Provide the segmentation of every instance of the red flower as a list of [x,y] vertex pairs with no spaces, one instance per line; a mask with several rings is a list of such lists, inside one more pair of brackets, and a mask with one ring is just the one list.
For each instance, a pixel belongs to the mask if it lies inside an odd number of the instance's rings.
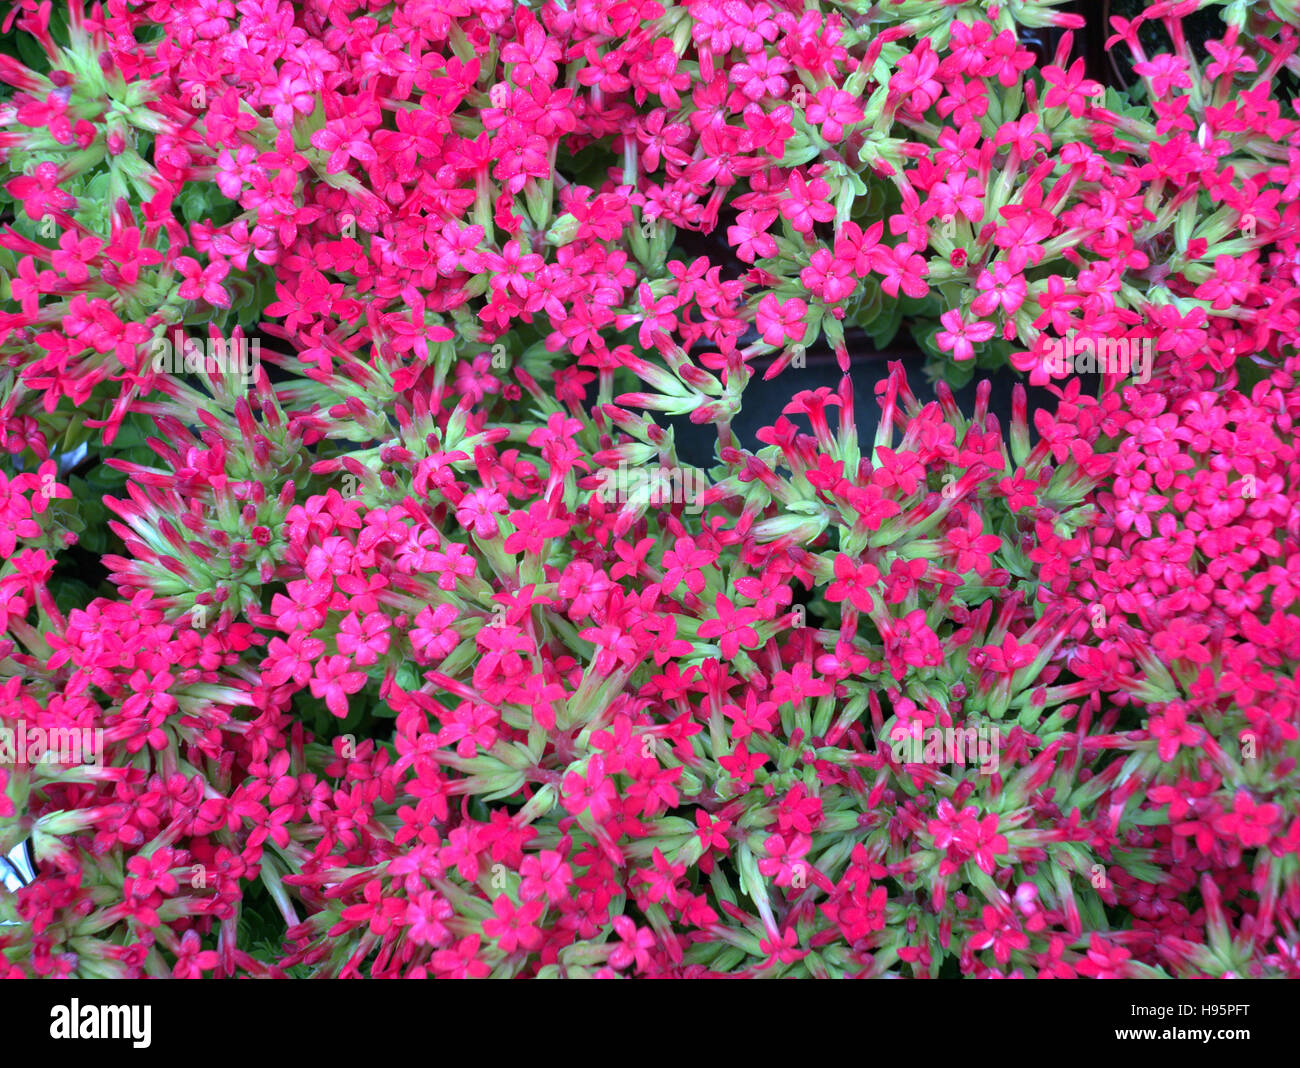
[[185,933],[176,952],[177,959],[172,974],[175,979],[195,979],[202,978],[202,972],[211,971],[218,967],[219,957],[215,951],[202,949],[198,933],[191,930]]
[[750,624],[760,617],[756,608],[737,608],[722,593],[718,593],[714,600],[715,618],[701,621],[698,632],[701,638],[720,638],[719,644],[723,657],[730,660],[735,658],[742,644],[752,646],[758,643],[758,633]]

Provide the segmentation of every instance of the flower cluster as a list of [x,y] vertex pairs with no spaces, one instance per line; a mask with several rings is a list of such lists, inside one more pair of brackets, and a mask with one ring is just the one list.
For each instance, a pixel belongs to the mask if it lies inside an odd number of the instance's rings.
[[[1162,2],[1111,26],[1137,81],[1105,90],[1073,55],[1081,19],[1034,0],[974,12],[935,0],[864,6],[827,0],[289,2],[16,0],[4,26],[22,46],[0,58],[0,857],[29,848],[38,876],[0,903],[0,976],[653,976],[1300,977],[1300,452],[1300,123],[1274,93],[1300,46],[1290,9],[1223,9],[1224,31],[1199,54],[1182,25],[1205,1]],[[927,354],[935,400],[923,401],[896,362],[864,399],[848,374],[854,358],[903,331]],[[754,374],[789,382],[788,404],[749,441],[735,425]],[[91,739],[93,760],[15,759],[4,738]],[[1025,374],[1001,420],[985,380],[964,411],[953,390],[995,366]],[[835,388],[805,388],[799,376],[819,346],[846,372]],[[716,432],[706,459],[677,446],[683,420]],[[1052,55],[1035,56],[1024,29],[1057,30]],[[610,491],[611,469],[657,473]]]

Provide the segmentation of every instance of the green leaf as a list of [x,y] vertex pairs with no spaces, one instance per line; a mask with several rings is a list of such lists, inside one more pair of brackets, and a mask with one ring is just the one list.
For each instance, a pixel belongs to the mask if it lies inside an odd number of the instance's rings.
[[42,73],[48,72],[50,68],[48,58],[36,39],[25,33],[20,33],[17,38],[16,43],[18,58],[27,66],[33,70]]
[[886,349],[895,337],[902,322],[902,309],[900,303],[896,301],[890,301],[880,317],[871,326],[867,331],[877,349]]
[[945,380],[954,390],[960,389],[970,383],[975,373],[975,361],[956,362],[947,354],[935,356],[927,360],[924,366],[924,371],[928,380],[932,383]]
[[69,577],[61,577],[56,574],[51,580],[50,587],[56,605],[65,616],[74,609],[82,609],[96,597],[95,591],[80,579]]
[[1234,367],[1238,380],[1237,389],[1244,394],[1249,394],[1258,383],[1268,378],[1276,368],[1258,363],[1253,357],[1246,356],[1235,361]]

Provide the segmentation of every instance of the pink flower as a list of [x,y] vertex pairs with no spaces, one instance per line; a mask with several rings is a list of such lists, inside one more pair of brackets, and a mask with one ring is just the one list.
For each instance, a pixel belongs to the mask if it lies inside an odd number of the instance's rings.
[[195,979],[202,978],[202,972],[215,970],[219,963],[219,956],[214,950],[201,950],[201,943],[197,932],[190,930],[185,933],[181,940],[172,974],[176,979]]
[[942,314],[940,320],[945,328],[936,334],[936,343],[941,351],[952,352],[954,360],[962,361],[974,358],[974,344],[979,344],[989,340],[995,332],[994,323],[977,321],[968,324],[963,322],[959,311],[953,309]]
[[1027,291],[1027,283],[1023,276],[1014,270],[1008,262],[999,259],[993,266],[992,270],[983,269],[976,280],[976,287],[980,292],[971,305],[971,310],[975,315],[983,317],[991,314],[1000,307],[1008,316],[1017,311],[1024,302]]
[[370,142],[368,133],[359,117],[351,116],[327,122],[323,129],[317,131],[310,137],[313,147],[329,154],[326,170],[330,175],[344,171],[350,158],[363,163],[372,163],[379,157]]
[[805,338],[807,328],[804,319],[808,310],[805,302],[798,298],[791,298],[779,304],[774,294],[767,294],[759,304],[756,316],[756,324],[764,341],[772,345],[783,345],[787,340],[797,342]]
[[337,655],[317,660],[314,674],[310,682],[310,688],[313,696],[324,699],[327,707],[332,714],[341,719],[348,715],[348,695],[356,693],[365,685],[366,675],[362,672],[350,670],[351,662],[347,656]]

